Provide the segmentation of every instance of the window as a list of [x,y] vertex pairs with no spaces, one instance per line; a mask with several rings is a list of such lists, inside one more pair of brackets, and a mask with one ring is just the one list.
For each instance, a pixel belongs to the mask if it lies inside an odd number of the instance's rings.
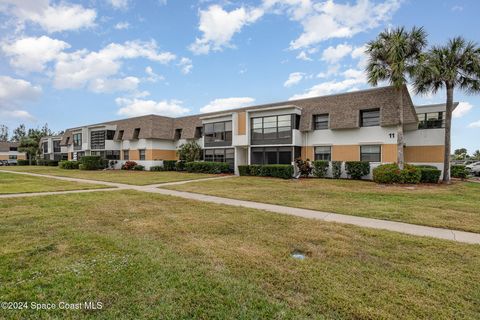
[[91,149],[105,149],[105,144],[106,132],[105,130],[102,130],[98,131],[92,131],[91,134]]
[[418,130],[419,129],[429,129],[444,128],[445,126],[445,121],[444,112],[434,112],[432,113],[426,113],[418,114],[419,122]]
[[291,164],[292,160],[292,147],[270,147],[262,148],[257,147],[251,149],[251,164]]
[[9,155],[9,160],[17,160],[17,155]]
[[18,151],[18,147],[16,147],[10,146],[9,149],[11,151]]
[[195,139],[200,139],[203,135],[203,127],[196,127],[195,132]]
[[314,130],[321,130],[328,129],[329,127],[329,114],[321,114],[319,115],[314,115]]
[[53,142],[53,152],[55,153],[59,153],[61,152],[60,141],[58,140],[54,141]]
[[182,135],[182,129],[176,129],[175,131],[175,135],[174,139],[176,140],[180,140]]
[[135,128],[133,134],[133,139],[138,139],[139,137],[140,132],[140,128]]
[[362,161],[375,162],[381,162],[381,146],[379,145],[364,145],[360,146],[360,160]]
[[204,137],[205,141],[204,142],[205,146],[227,146],[231,145],[232,141],[232,121],[225,121],[223,122],[209,123],[204,125]]
[[73,140],[74,150],[80,150],[82,147],[82,134],[80,133],[78,133],[73,135]]
[[319,147],[315,147],[315,160],[324,160],[331,161],[331,147],[329,146],[317,146]]
[[361,127],[379,126],[380,124],[380,109],[374,109],[370,110],[361,110],[360,113],[361,123]]
[[232,148],[219,148],[217,149],[205,149],[204,152],[204,159],[205,161],[216,162],[224,162],[228,163],[231,170],[235,169],[234,168],[234,149]]
[[251,123],[251,136],[252,144],[260,144],[283,143],[291,143],[292,131],[292,115],[280,115],[278,116],[273,116],[252,118]]
[[43,141],[42,146],[43,153],[48,153],[48,142],[44,142]]
[[124,131],[125,130],[119,130],[118,136],[117,140],[122,140],[123,139]]
[[105,152],[105,159],[110,160],[120,160],[120,151],[118,150],[108,150],[106,151]]
[[68,145],[70,141],[70,137],[67,137],[66,140],[66,145]]
[[141,149],[140,151],[139,149],[139,160],[145,160],[145,149]]
[[107,130],[106,133],[106,140],[113,140],[115,135],[115,130]]
[[129,160],[129,150],[123,150],[123,160]]

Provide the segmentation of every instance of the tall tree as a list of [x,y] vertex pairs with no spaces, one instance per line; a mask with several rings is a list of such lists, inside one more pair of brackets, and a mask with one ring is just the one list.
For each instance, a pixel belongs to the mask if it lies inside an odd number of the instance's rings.
[[480,160],[480,150],[476,150],[473,154],[473,158],[477,160]]
[[376,86],[382,81],[387,81],[395,87],[398,101],[397,108],[398,117],[397,130],[397,162],[400,168],[403,169],[404,163],[404,135],[403,131],[404,121],[403,90],[408,81],[408,78],[413,76],[420,56],[427,43],[427,35],[423,28],[414,27],[408,32],[404,27],[400,27],[390,30],[386,30],[380,33],[374,41],[368,42],[366,52],[369,57],[368,64],[366,69],[368,81],[371,85]]
[[8,141],[9,135],[8,131],[9,131],[7,126],[2,124],[1,126],[0,124],[0,141]]
[[32,129],[32,128],[28,130],[28,134],[20,139],[19,152],[26,152],[30,165],[32,164],[32,160],[37,159],[41,152],[40,146],[40,142],[41,138],[47,135],[48,131],[48,125],[45,131],[45,126],[41,129]]
[[454,90],[457,88],[467,93],[472,94],[480,92],[480,49],[474,42],[467,42],[463,37],[457,37],[449,40],[447,44],[442,46],[435,46],[425,54],[423,55],[416,74],[414,86],[417,93],[435,93],[442,89],[446,89],[446,105],[445,128],[445,143],[443,181],[447,184],[450,180],[450,164],[451,142],[451,126],[454,96]]
[[22,138],[26,137],[27,134],[26,129],[24,124],[20,124],[13,132],[12,141],[19,142]]

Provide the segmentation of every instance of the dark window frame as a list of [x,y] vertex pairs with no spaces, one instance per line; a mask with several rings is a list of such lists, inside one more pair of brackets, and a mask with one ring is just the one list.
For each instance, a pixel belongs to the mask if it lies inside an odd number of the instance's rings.
[[53,140],[53,152],[56,153],[60,153],[61,151],[60,140]]
[[[328,112],[323,114],[318,114],[313,116],[313,126],[314,130],[325,130],[329,129],[329,123],[330,125],[329,116]],[[325,118],[326,116],[326,121],[321,117]]]
[[127,160],[128,162],[129,158],[129,151],[131,151],[126,149],[122,151],[123,155],[123,160]]
[[[287,144],[292,144],[294,125],[297,119],[296,114],[281,114],[279,115],[252,117],[250,120],[250,139],[252,145]],[[278,124],[288,120],[279,120],[280,117],[285,117],[289,116],[289,126]],[[275,121],[265,121],[266,119],[270,120],[275,117]]]
[[[314,159],[317,160],[322,160],[331,161],[332,151],[332,146],[315,146],[314,149]],[[320,152],[320,148],[327,148],[329,149],[328,152]]]
[[[360,127],[369,127],[380,126],[380,119],[381,117],[379,108],[374,108],[372,109],[368,109],[360,110]],[[378,115],[372,116],[373,113],[378,113]]]
[[139,154],[139,160],[141,161],[145,161],[146,159],[146,150],[144,149],[140,149],[138,150]]
[[[283,146],[271,146],[269,147],[252,147],[250,151],[250,163],[253,164],[263,165],[266,164],[290,164],[294,161],[294,157],[296,153],[294,147],[288,146],[287,147]],[[287,153],[288,151],[290,154],[290,162],[281,163],[280,159],[281,157],[281,153]],[[253,161],[254,157],[254,153],[258,154],[262,154],[261,157],[261,161]],[[273,155],[274,152],[276,160],[271,163],[268,161],[268,157]]]
[[[360,148],[360,161],[375,162],[381,162],[382,160],[382,146],[378,144],[374,145],[361,145]],[[378,147],[378,152],[366,152],[363,150],[361,149],[368,147]],[[374,159],[372,155],[376,155],[376,157]]]
[[115,132],[117,131],[113,130],[106,130],[106,138],[104,139],[109,140],[114,140]]
[[142,128],[135,128],[133,132],[133,134],[132,139],[134,140],[138,140],[139,138],[140,133],[141,129]]
[[176,130],[175,128],[175,133],[174,140],[180,140],[182,136],[182,130],[183,132],[182,128],[177,128]]
[[77,134],[73,134],[73,144],[74,150],[81,150],[82,148],[82,133],[75,133]]
[[105,148],[106,134],[106,130],[94,130],[96,131],[91,131],[90,136],[90,148],[93,150],[104,150]]
[[118,135],[117,140],[122,140],[123,139],[124,131],[125,130],[119,130],[119,131]]
[[[235,149],[233,148],[211,148],[209,149],[204,149],[203,152],[204,161],[215,162],[224,162],[229,164],[230,171],[234,169],[235,153]],[[221,159],[224,161],[219,161]],[[221,158],[218,156],[222,156]]]
[[[443,111],[438,111],[440,112],[435,112],[421,113],[417,114],[417,115],[419,119],[418,129],[440,129],[445,128],[445,112]],[[429,118],[428,115],[431,115],[436,113],[437,117],[436,119],[432,118]]]
[[203,127],[204,146],[209,147],[232,146],[232,123],[231,119],[226,121],[221,121],[209,123],[205,123]]

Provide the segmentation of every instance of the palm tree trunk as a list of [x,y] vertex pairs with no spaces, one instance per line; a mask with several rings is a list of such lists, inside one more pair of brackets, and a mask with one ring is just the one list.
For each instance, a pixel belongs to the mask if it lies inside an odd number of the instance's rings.
[[401,87],[397,89],[398,93],[398,112],[399,120],[397,126],[397,162],[400,169],[403,170],[404,166],[404,134],[403,129],[404,123],[404,119],[403,96],[403,87]]
[[443,182],[448,184],[450,181],[450,165],[451,143],[451,126],[453,107],[453,94],[454,90],[452,85],[447,84],[447,96],[446,109],[445,126],[444,159]]

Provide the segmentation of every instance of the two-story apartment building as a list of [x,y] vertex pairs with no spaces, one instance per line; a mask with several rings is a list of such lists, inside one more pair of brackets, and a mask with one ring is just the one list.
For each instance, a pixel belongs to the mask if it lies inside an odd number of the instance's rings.
[[40,141],[40,147],[43,159],[48,160],[54,160],[58,161],[63,160],[68,160],[67,147],[62,145],[61,147],[62,135],[58,135],[55,136],[42,137]]
[[[150,115],[66,129],[60,144],[69,159],[78,159],[84,155],[99,155],[105,158],[122,162],[132,160],[139,162],[147,167],[159,164],[161,160],[177,159],[176,151],[185,141],[196,140],[203,149],[205,161],[228,162],[233,170],[243,164],[289,164],[299,157],[312,160],[319,159],[338,161],[370,161],[373,166],[383,163],[397,161],[396,126],[398,122],[397,99],[393,86],[353,92],[254,106],[219,112],[175,118]],[[445,105],[435,105],[414,107],[407,89],[404,87],[404,120],[405,142],[404,150],[406,161],[415,164],[432,164],[442,169],[443,158],[444,120]]]
[[6,161],[10,164],[16,164],[18,159],[19,160],[25,160],[26,158],[26,154],[18,151],[19,143],[17,142],[12,142],[7,141],[3,142],[0,142],[0,160]]

